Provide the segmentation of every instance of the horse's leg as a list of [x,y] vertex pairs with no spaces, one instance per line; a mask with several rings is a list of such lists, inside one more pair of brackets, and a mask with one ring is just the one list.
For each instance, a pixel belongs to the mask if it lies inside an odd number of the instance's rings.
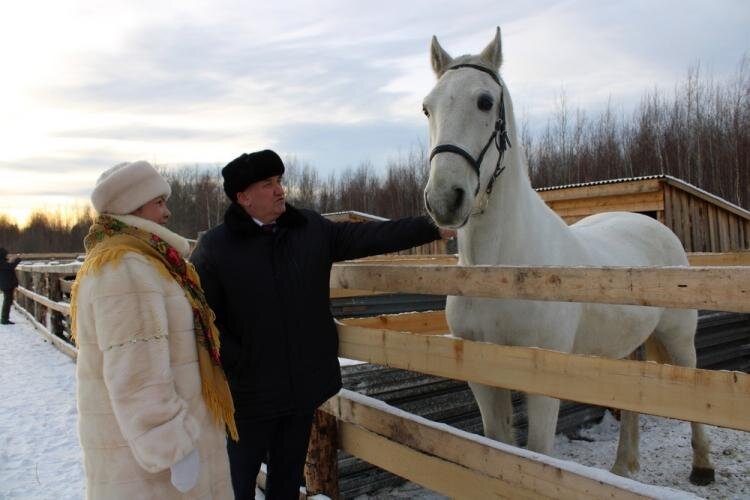
[[639,413],[630,411],[622,410],[620,414],[620,432],[616,459],[611,471],[612,472],[621,476],[628,477],[639,470]]
[[506,389],[497,388],[475,383],[468,383],[478,404],[482,418],[485,436],[508,444],[515,444],[515,440],[512,427],[513,417],[513,409],[511,399],[511,391]]
[[[659,324],[655,332],[657,340],[661,341],[671,358],[672,362],[676,365],[695,368],[697,363],[697,359],[694,341],[694,334],[697,321],[697,310],[686,310],[670,309],[665,311],[665,316]],[[710,443],[703,424],[691,422],[693,457],[692,470],[690,476],[690,482],[697,485],[706,485],[713,482],[715,476],[714,467],[710,459]]]
[[528,427],[528,439],[527,448],[533,451],[549,455],[552,451],[560,404],[560,400],[546,396],[534,395],[529,394],[526,399],[527,403]]
[[[623,477],[629,477],[640,469],[639,458],[639,413],[625,410],[620,410],[620,428],[617,452],[615,462],[610,471]],[[638,348],[627,358],[630,359],[644,361],[645,357],[644,349]]]

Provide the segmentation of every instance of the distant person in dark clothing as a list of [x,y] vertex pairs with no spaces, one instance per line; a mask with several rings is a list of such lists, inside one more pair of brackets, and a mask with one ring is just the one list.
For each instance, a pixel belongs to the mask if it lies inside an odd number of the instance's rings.
[[2,312],[0,316],[0,324],[9,325],[15,323],[9,320],[10,309],[13,301],[14,291],[18,286],[18,282],[15,269],[21,260],[18,256],[12,261],[7,260],[8,253],[6,249],[0,247],[0,289],[3,293],[3,299]]
[[224,223],[203,234],[191,257],[201,278],[207,301],[216,314],[216,324],[221,334],[221,356],[233,395],[239,442],[228,441],[231,474],[236,499],[255,498],[255,481],[262,462],[268,457],[267,499],[298,499],[314,410],[342,388],[336,327],[330,310],[329,289],[330,272],[334,262],[401,250],[440,239],[442,234],[428,217],[415,217],[383,222],[335,223],[310,210],[298,209],[285,203],[285,192],[281,181],[284,170],[283,162],[274,151],[266,150],[239,156],[222,169],[225,192],[232,202],[225,215]]

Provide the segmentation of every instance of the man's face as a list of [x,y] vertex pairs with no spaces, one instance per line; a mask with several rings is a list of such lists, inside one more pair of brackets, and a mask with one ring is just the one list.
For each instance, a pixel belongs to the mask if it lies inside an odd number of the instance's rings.
[[285,194],[282,182],[282,175],[277,175],[251,184],[243,191],[237,193],[237,201],[245,210],[248,214],[264,223],[270,223],[276,220],[285,210]]
[[150,201],[136,210],[131,214],[154,222],[162,225],[166,224],[171,214],[166,204],[166,196],[160,196]]

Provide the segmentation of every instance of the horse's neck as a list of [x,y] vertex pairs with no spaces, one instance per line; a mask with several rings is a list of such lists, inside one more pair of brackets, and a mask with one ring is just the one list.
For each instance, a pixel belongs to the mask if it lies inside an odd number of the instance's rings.
[[551,247],[551,242],[566,242],[572,239],[569,229],[546,205],[533,188],[519,158],[514,155],[509,160],[510,165],[497,180],[482,213],[472,216],[464,229],[459,231],[459,262],[466,265],[487,264],[518,264],[545,263],[556,260],[556,249]]

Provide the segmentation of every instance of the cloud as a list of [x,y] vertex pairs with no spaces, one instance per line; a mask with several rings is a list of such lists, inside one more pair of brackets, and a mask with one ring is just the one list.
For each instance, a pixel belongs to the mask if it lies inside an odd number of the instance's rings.
[[324,175],[369,161],[376,167],[384,165],[389,159],[393,159],[426,142],[427,126],[401,122],[373,122],[348,125],[332,124],[308,124],[283,127],[275,131],[278,141],[273,147],[283,154],[290,154],[315,167]]
[[[429,44],[433,33],[450,54],[477,53],[490,41],[498,24],[503,29],[504,76],[513,97],[517,116],[542,125],[552,116],[563,91],[570,108],[582,107],[592,116],[610,100],[622,113],[636,105],[642,93],[657,86],[668,92],[696,61],[719,79],[734,71],[741,55],[750,49],[750,11],[745,0],[604,2],[585,0],[499,2],[492,0],[453,2],[386,0],[370,3],[329,0],[248,3],[242,0],[194,0],[179,3],[115,0],[94,5],[87,0],[47,3],[40,18],[38,5],[17,2],[3,12],[0,49],[5,65],[0,87],[0,136],[6,161],[0,163],[0,178],[12,179],[19,192],[82,191],[91,186],[101,170],[116,163],[141,158],[160,164],[224,163],[243,151],[272,146],[330,172],[368,160],[376,165],[426,139],[427,127],[419,112],[421,101],[435,83],[429,63]],[[2,193],[13,192],[6,184]]]
[[119,126],[104,126],[95,128],[62,130],[53,134],[55,137],[91,139],[103,139],[125,141],[136,141],[159,142],[165,140],[220,140],[237,137],[240,133],[227,130],[212,130],[187,127],[169,127],[153,126],[145,124],[130,124]]

